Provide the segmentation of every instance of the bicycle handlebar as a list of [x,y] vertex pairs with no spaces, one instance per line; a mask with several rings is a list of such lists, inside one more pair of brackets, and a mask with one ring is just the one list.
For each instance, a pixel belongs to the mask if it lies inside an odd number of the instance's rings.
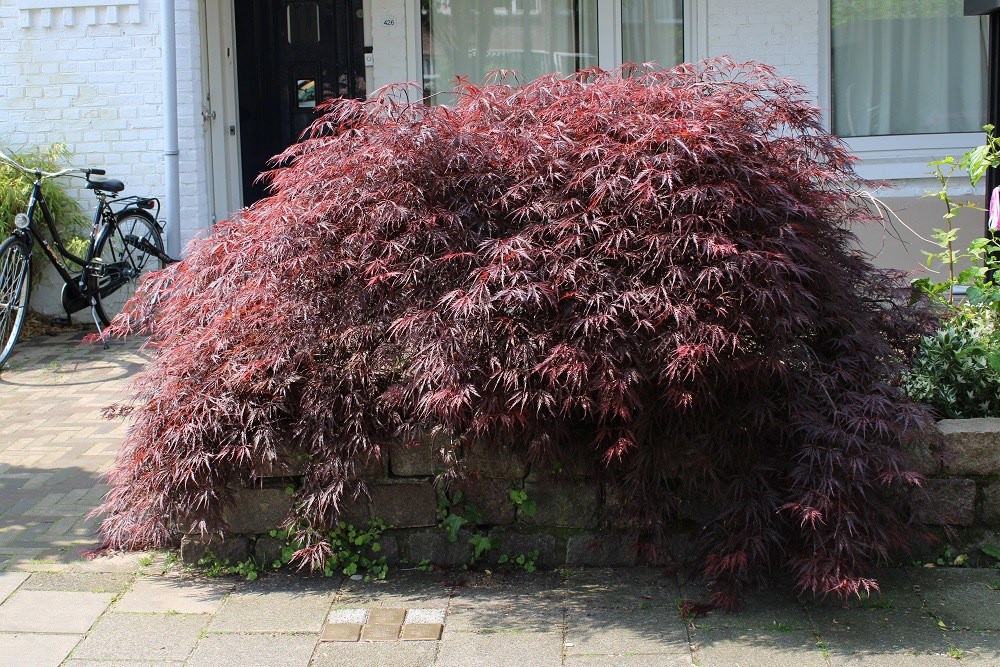
[[33,176],[37,178],[51,178],[78,173],[83,174],[86,179],[93,175],[106,175],[105,169],[90,169],[70,168],[55,172],[46,172],[39,169],[34,169],[28,168],[18,163],[0,149],[0,161],[3,161],[27,175]]

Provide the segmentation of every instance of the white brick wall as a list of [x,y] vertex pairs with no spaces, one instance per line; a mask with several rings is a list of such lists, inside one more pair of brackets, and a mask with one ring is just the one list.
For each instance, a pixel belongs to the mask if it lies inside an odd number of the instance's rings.
[[[109,176],[125,181],[127,194],[164,195],[163,123],[159,4],[154,0],[139,0],[138,4],[19,10],[15,0],[0,0],[0,145],[16,152],[63,142],[73,154],[72,165],[106,168]],[[182,240],[191,237],[204,223],[206,175],[201,167],[203,144],[200,115],[201,81],[199,65],[191,55],[199,53],[197,0],[177,0],[178,69]],[[76,194],[89,211],[93,207],[93,197],[81,189]]]
[[818,98],[820,87],[820,20],[819,3],[825,0],[708,0],[708,56],[730,55],[739,60],[758,60],[776,67],[780,74],[796,79]]

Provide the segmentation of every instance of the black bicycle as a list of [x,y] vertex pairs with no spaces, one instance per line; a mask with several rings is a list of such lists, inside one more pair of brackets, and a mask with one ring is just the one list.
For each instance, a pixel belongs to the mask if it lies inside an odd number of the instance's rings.
[[[157,198],[132,196],[117,198],[126,186],[119,180],[91,178],[106,175],[103,169],[67,169],[53,173],[23,167],[0,150],[1,160],[33,179],[33,186],[26,213],[16,214],[14,232],[0,246],[0,369],[10,356],[24,323],[30,297],[32,250],[36,242],[63,280],[62,303],[68,317],[89,306],[99,332],[103,323],[106,327],[134,293],[140,276],[174,260],[165,254],[161,227],[157,220],[160,204]],[[67,250],[55,225],[42,191],[43,180],[66,176],[85,178],[86,188],[93,191],[98,201],[85,257],[79,257]],[[51,242],[42,235],[36,222],[38,210],[49,231]],[[81,267],[81,271],[71,272],[62,258]]]

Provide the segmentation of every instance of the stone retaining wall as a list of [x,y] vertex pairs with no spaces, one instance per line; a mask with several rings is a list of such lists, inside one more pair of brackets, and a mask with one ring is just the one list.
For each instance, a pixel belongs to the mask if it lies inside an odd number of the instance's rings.
[[[429,439],[415,447],[393,446],[384,462],[363,471],[371,494],[346,509],[344,520],[359,527],[378,517],[391,527],[380,540],[389,563],[429,561],[446,567],[470,562],[472,530],[489,537],[494,546],[484,559],[488,563],[502,554],[516,555],[538,550],[538,567],[627,565],[636,563],[626,541],[599,531],[605,495],[589,470],[533,470],[511,453],[475,451],[462,458],[462,464],[476,475],[455,487],[462,492],[462,502],[448,511],[471,517],[467,505],[473,505],[480,517],[463,528],[453,542],[439,526],[439,497],[432,480],[440,470],[441,442]],[[914,507],[919,520],[949,529],[944,542],[971,549],[986,543],[1000,545],[1000,419],[943,420],[938,425],[945,437],[940,451],[924,445],[913,452],[917,469],[926,476],[925,494],[918,494]],[[209,547],[216,556],[236,562],[252,554],[261,562],[272,562],[280,552],[281,543],[267,535],[286,518],[291,501],[285,487],[296,480],[287,476],[268,478],[262,488],[238,490],[235,503],[225,514],[230,533],[225,540],[206,543],[186,537],[182,543],[182,556],[187,562],[198,560]],[[537,509],[532,515],[511,501],[510,490],[523,490]],[[677,551],[683,556],[686,536],[678,535]]]

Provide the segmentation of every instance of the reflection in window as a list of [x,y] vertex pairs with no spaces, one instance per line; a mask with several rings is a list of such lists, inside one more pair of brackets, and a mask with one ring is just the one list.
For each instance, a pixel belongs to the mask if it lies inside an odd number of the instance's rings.
[[315,2],[298,2],[287,5],[288,40],[289,44],[310,44],[320,42],[320,36],[319,5]]
[[670,67],[684,61],[683,7],[683,0],[622,0],[622,61],[640,63],[653,61],[664,67]]
[[843,137],[978,131],[985,120],[985,79],[987,51],[987,22],[985,18],[963,16],[963,0],[831,0],[832,42],[832,104],[834,132]]
[[[571,73],[579,69],[597,65],[597,0],[421,0],[423,53],[423,73],[425,96],[451,90],[456,76],[466,76],[472,81],[480,81],[488,72],[499,69],[512,69],[521,73],[527,81],[552,72]],[[450,96],[438,95],[432,103],[446,103]]]
[[311,79],[301,79],[297,81],[297,100],[299,108],[314,108],[316,105],[316,91],[315,80]]

